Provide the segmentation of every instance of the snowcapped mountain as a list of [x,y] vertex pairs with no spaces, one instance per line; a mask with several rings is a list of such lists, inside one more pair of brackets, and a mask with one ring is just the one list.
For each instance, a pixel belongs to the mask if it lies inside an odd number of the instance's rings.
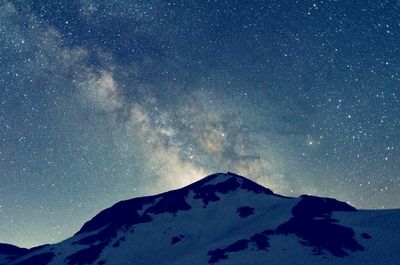
[[184,188],[153,196],[137,198],[120,202],[101,212],[85,224],[75,235],[57,244],[42,246],[28,250],[0,243],[0,264],[21,265],[79,265],[88,264],[105,265],[166,264],[170,265],[245,264],[253,265],[272,264],[400,264],[400,210],[357,210],[348,204],[332,199],[303,195],[298,198],[283,197],[241,176],[231,173],[223,174],[219,173],[209,176]]

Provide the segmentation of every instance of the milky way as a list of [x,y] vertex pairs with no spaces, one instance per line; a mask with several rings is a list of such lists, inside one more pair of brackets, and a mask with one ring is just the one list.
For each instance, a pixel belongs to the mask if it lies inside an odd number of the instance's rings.
[[297,196],[304,193],[338,198],[360,208],[387,208],[400,207],[400,31],[400,1],[169,1],[104,1],[100,0],[60,1],[33,1],[1,1],[0,9],[0,241],[25,246],[56,242],[66,238],[78,230],[81,225],[99,211],[120,200],[157,193],[186,185],[211,173],[231,171],[244,175],[284,195]]

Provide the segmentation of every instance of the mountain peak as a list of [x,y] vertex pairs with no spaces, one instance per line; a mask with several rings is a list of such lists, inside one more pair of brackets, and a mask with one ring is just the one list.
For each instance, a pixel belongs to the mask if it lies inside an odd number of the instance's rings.
[[190,210],[191,206],[187,200],[201,200],[205,209],[212,202],[219,201],[221,195],[233,192],[239,189],[253,193],[280,196],[274,194],[272,191],[244,177],[230,172],[226,173],[218,173],[210,175],[190,185],[176,190],[172,190],[158,195],[129,199],[129,200],[119,202],[109,208],[104,210],[84,225],[77,234],[94,231],[105,226],[114,227],[150,222],[152,221],[152,215],[166,213],[177,214],[177,212]]
[[[122,201],[103,211],[84,224],[80,231],[70,238],[59,243],[28,250],[22,250],[12,246],[0,244],[0,265],[57,265],[62,264],[77,265],[84,264],[123,265],[128,260],[130,264],[255,264],[282,264],[282,260],[286,260],[286,264],[342,264],[346,258],[348,263],[362,265],[372,257],[388,257],[386,261],[381,258],[379,264],[393,264],[398,259],[391,254],[396,252],[398,244],[398,223],[400,212],[359,212],[351,206],[335,199],[304,195],[297,198],[290,198],[275,194],[270,190],[242,176],[228,172],[212,174],[186,187],[156,195]],[[380,241],[391,242],[381,247]]]
[[219,183],[223,183],[230,179],[234,179],[240,181],[238,182],[247,181],[252,181],[243,176],[230,172],[226,172],[228,173],[215,173],[205,177],[197,182],[193,183],[193,184],[197,183],[201,183],[204,185],[215,185]]
[[239,188],[257,193],[262,193],[270,195],[275,195],[271,190],[260,185],[247,178],[237,174],[230,172],[225,173],[216,173],[208,176],[182,189],[192,189],[196,192],[200,190],[205,189],[205,187],[209,187],[208,189],[215,192],[226,193],[230,191],[233,191]]
[[214,184],[226,181],[227,180],[232,178],[241,179],[246,179],[246,180],[248,179],[242,176],[231,172],[224,173],[218,172],[220,173],[215,173],[210,175],[206,177],[199,181],[205,181],[209,184]]

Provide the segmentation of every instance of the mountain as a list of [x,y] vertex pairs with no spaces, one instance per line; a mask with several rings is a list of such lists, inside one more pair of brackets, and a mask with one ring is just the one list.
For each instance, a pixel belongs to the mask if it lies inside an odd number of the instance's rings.
[[186,187],[153,196],[137,198],[120,202],[101,212],[89,221],[73,236],[57,244],[41,246],[30,250],[18,248],[10,245],[0,244],[0,264],[5,265],[79,265],[88,264],[105,265],[166,264],[170,265],[245,264],[253,265],[264,264],[376,264],[399,264],[400,228],[400,210],[358,210],[347,204],[334,199],[303,195],[297,198],[281,196],[264,187],[241,176],[231,173],[224,174],[218,173],[207,177]]
[[29,249],[21,248],[8,244],[4,244],[0,243],[0,264],[6,264],[6,261],[23,255],[27,253]]

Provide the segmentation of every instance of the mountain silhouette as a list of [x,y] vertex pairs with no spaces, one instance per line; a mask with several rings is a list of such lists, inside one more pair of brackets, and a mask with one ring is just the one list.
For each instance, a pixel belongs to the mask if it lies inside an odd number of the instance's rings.
[[195,265],[220,264],[397,264],[400,257],[397,250],[400,243],[400,210],[358,210],[346,203],[334,199],[305,195],[295,198],[282,196],[244,177],[229,172],[214,174],[183,188],[152,196],[141,197],[119,202],[109,208],[104,210],[85,223],[75,235],[57,244],[40,246],[29,250],[6,244],[0,244],[0,265],[56,265],[65,264],[72,265],[95,264],[101,265],[146,264],[191,264]]

